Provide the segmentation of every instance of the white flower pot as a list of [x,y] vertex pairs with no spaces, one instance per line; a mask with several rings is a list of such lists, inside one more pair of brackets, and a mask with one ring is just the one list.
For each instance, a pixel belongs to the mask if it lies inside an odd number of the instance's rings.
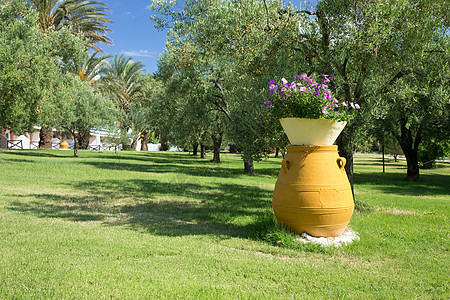
[[333,144],[347,123],[348,122],[338,122],[333,120],[321,119],[291,118],[283,118],[279,120],[289,140],[292,145],[301,145],[305,146],[316,145],[333,145]]

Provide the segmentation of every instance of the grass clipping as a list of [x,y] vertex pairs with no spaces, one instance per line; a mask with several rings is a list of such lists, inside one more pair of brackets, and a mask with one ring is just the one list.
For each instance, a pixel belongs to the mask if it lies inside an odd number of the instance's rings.
[[323,237],[315,237],[305,233],[300,234],[295,240],[295,241],[303,243],[310,243],[320,245],[323,247],[328,247],[333,246],[338,248],[344,245],[347,245],[360,240],[359,234],[355,232],[348,228],[339,236],[337,237],[331,237],[327,238]]

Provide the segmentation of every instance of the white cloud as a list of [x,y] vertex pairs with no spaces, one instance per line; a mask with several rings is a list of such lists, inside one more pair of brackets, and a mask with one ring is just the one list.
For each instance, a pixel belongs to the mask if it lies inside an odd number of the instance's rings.
[[128,12],[123,13],[126,15],[131,15],[133,13],[126,11]]
[[155,57],[155,55],[151,53],[147,50],[142,49],[138,51],[122,51],[121,53],[127,56],[140,57]]

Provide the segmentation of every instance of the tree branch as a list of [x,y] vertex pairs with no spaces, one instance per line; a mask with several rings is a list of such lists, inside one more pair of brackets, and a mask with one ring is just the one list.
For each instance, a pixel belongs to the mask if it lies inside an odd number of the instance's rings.
[[426,50],[422,52],[426,53],[445,53],[445,51],[441,50]]
[[225,108],[216,101],[212,101],[213,104],[216,105],[217,108],[221,111],[231,120],[231,117],[229,113],[226,108]]
[[344,79],[344,91],[345,97],[347,102],[351,102],[351,98],[350,87],[348,81],[346,70],[349,58],[350,57],[346,56],[343,63],[341,71],[341,74]]
[[270,25],[269,17],[269,13],[267,4],[267,0],[264,0],[264,4],[267,17],[267,26],[270,31],[272,29]]
[[395,82],[396,81],[404,76],[408,75],[412,73],[413,73],[420,76],[421,75],[419,72],[411,70],[401,70],[388,82],[383,90],[384,93],[388,91],[388,87],[393,85]]
[[[316,15],[316,12],[305,10],[300,10],[293,12],[289,13],[289,17],[291,17],[295,15],[295,14],[304,13],[310,15]],[[282,14],[287,14],[289,11],[286,9],[282,9],[278,8],[277,11],[280,16],[284,15]]]
[[220,91],[220,95],[215,95],[213,96],[220,99],[223,101],[224,105],[222,105],[218,102],[216,101],[212,101],[212,103],[218,107],[220,111],[221,111],[230,119],[231,119],[230,115],[227,109],[228,107],[228,105],[226,101],[225,100],[224,92],[223,88],[220,83],[220,79],[215,79],[217,80],[211,79],[208,80],[213,83],[214,83],[215,87]]

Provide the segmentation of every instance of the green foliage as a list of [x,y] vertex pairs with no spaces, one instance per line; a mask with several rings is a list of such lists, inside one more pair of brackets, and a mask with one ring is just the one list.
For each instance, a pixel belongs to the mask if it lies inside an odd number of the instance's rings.
[[142,74],[144,67],[140,61],[136,62],[132,61],[131,57],[119,56],[116,54],[114,58],[106,63],[102,71],[104,75],[101,78],[99,82],[99,87],[102,92],[110,96],[117,108],[122,113],[121,118],[121,128],[126,129],[130,127],[128,114],[131,103],[145,99],[145,78]]
[[84,82],[77,76],[70,74],[66,74],[64,78],[64,84],[58,95],[58,96],[66,100],[61,102],[57,110],[61,116],[60,126],[68,129],[72,132],[76,130],[82,130],[94,128],[104,128],[114,125],[116,115],[116,111],[111,100],[100,93],[94,91],[88,83]]
[[396,160],[398,156],[403,154],[402,148],[401,147],[399,143],[392,134],[388,134],[384,139],[383,141],[384,145],[385,153],[393,155]]
[[448,17],[442,14],[442,9],[445,1],[427,1],[403,1],[389,7],[383,6],[383,2],[374,6],[388,23],[384,24],[386,28],[376,27],[372,29],[378,38],[376,42],[378,50],[377,63],[374,69],[374,77],[375,94],[371,100],[372,110],[377,117],[383,120],[385,127],[389,129],[399,142],[410,166],[407,177],[416,181],[419,177],[418,159],[417,155],[421,143],[429,144],[432,140],[437,142],[448,140],[450,100],[449,80],[450,76],[450,42]]
[[132,103],[130,107],[129,114],[130,123],[132,130],[133,140],[137,140],[141,133],[145,131],[149,131],[151,127],[150,114],[149,108],[145,106],[140,102],[138,103]]
[[[340,149],[350,161],[353,149],[360,148],[370,121],[377,119],[383,120],[400,142],[410,164],[409,176],[416,176],[417,147],[425,136],[431,136],[436,139],[446,139],[450,128],[448,80],[449,45],[448,36],[449,20],[445,12],[445,1],[400,1],[391,6],[389,1],[362,1],[328,0],[319,1],[317,6],[299,10],[276,1],[245,0],[241,1],[186,1],[183,7],[172,1],[153,1],[152,7],[156,14],[152,18],[158,27],[169,28],[169,43],[164,62],[160,64],[160,74],[166,78],[184,72],[192,72],[214,84],[213,93],[210,103],[227,117],[222,120],[231,124],[224,127],[226,135],[233,138],[234,142],[243,147],[247,157],[258,157],[264,150],[283,141],[273,142],[281,137],[274,126],[268,130],[273,138],[259,138],[260,129],[271,123],[258,117],[255,107],[262,107],[265,97],[259,89],[271,80],[306,70],[308,74],[328,74],[333,76],[333,82],[329,87],[340,103],[358,103],[363,109],[347,126],[339,142]],[[348,163],[348,175],[353,174]]]
[[117,153],[117,150],[121,150],[121,146],[125,144],[128,148],[131,144],[132,139],[131,138],[128,134],[128,133],[122,130],[114,129],[112,130],[110,129],[104,139],[103,144],[108,150],[114,149],[115,153]]
[[[296,18],[279,18],[277,12],[278,2],[264,3],[260,1],[248,0],[246,1],[188,1],[180,8],[164,1],[154,1],[152,6],[157,14],[153,18],[157,25],[170,27],[169,35],[170,39],[164,58],[160,61],[159,72],[162,77],[176,81],[192,79],[195,85],[183,91],[183,96],[189,97],[189,104],[167,105],[167,110],[172,112],[176,108],[183,110],[188,107],[193,108],[192,113],[185,114],[182,122],[197,123],[199,119],[204,120],[204,124],[215,124],[209,127],[204,125],[196,127],[197,139],[202,139],[203,132],[209,132],[213,135],[222,132],[236,144],[244,148],[244,160],[258,159],[262,153],[273,147],[273,138],[268,137],[268,132],[275,133],[265,114],[261,114],[269,80],[275,75],[282,75],[290,69],[295,75],[297,59],[288,60],[290,49],[295,43]],[[195,88],[196,82],[201,82],[201,88]]]
[[98,88],[98,80],[100,77],[107,58],[108,59],[111,57],[108,55],[104,55],[97,57],[98,52],[94,52],[89,56],[85,56],[79,59],[73,60],[65,64],[64,67],[66,71],[70,72],[79,76],[81,80],[86,81],[91,83],[94,88]]
[[[173,144],[183,147],[190,147],[195,144],[211,144],[211,136],[216,132],[223,132],[224,120],[226,117],[221,109],[213,103],[219,103],[222,99],[216,99],[214,89],[214,85],[208,77],[205,77],[201,70],[194,70],[183,66],[173,70],[173,65],[183,64],[183,61],[176,55],[178,51],[174,44],[168,44],[164,56],[159,59],[159,82],[164,90],[158,92],[153,108],[153,115],[161,134]],[[183,49],[188,49],[193,52],[195,51],[191,44],[187,44]],[[199,62],[199,68],[203,65]]]
[[423,143],[419,148],[418,154],[419,160],[423,163],[433,163],[435,159],[439,159],[446,158],[450,157],[450,140],[449,139],[441,141],[436,141],[430,140],[430,142]]
[[107,26],[111,21],[107,16],[108,10],[105,3],[99,1],[73,0],[30,0],[26,2],[38,15],[38,23],[40,27],[44,32],[53,31],[59,31],[63,29],[69,29],[75,35],[82,34],[88,45],[97,51],[101,51],[95,43],[112,44],[111,39],[106,36],[107,31],[111,31]]
[[57,121],[57,114],[55,110],[59,99],[56,95],[61,87],[62,72],[58,66],[59,62],[79,58],[86,54],[86,49],[83,43],[76,37],[66,30],[44,33],[37,28],[37,15],[25,5],[24,1],[6,1],[0,8],[0,25],[2,34],[0,38],[0,127],[9,127],[19,133],[29,130],[35,124],[52,125]]

